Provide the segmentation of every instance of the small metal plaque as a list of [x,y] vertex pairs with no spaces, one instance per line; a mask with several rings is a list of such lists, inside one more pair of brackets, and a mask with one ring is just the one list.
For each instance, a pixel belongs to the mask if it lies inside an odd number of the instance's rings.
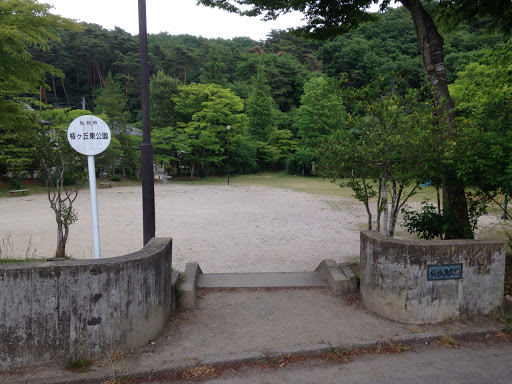
[[451,265],[432,265],[428,266],[428,280],[441,280],[458,279],[462,279],[462,264],[455,264]]

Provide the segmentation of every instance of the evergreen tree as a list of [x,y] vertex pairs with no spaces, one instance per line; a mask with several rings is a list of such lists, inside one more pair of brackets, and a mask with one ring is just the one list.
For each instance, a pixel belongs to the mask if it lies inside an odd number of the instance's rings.
[[301,98],[301,105],[296,113],[293,129],[297,132],[297,136],[301,139],[301,144],[310,147],[314,147],[318,138],[332,133],[334,130],[346,127],[346,122],[347,114],[344,105],[339,82],[334,79],[319,75],[311,78],[304,86],[304,93]]
[[265,77],[264,66],[260,64],[257,70],[257,74],[253,82],[249,96],[246,102],[246,112],[249,118],[249,132],[256,144],[257,148],[257,159],[259,166],[263,169],[279,168],[283,165],[284,161],[296,147],[296,143],[292,138],[292,132],[286,129],[282,130],[278,129],[279,123],[281,119],[281,114],[271,94],[270,87],[267,82]]
[[339,81],[319,74],[313,77],[305,84],[300,106],[295,116],[295,120],[292,127],[296,135],[299,139],[299,150],[290,157],[287,162],[287,172],[293,174],[309,174],[312,168],[312,164],[316,162],[315,150],[319,140],[337,130],[345,129],[347,115],[343,101]]
[[[119,86],[114,81],[110,72],[105,80],[105,87],[97,98],[95,112],[97,114],[102,114],[106,116],[106,121],[112,132],[112,137],[116,139],[119,143],[119,149],[121,156],[117,157],[109,156],[109,150],[99,158],[112,159],[111,170],[113,176],[116,172],[116,168],[120,166],[124,178],[130,172],[135,175],[139,167],[139,160],[137,154],[137,150],[140,145],[141,140],[138,132],[128,125],[130,115],[127,109],[127,98],[120,90]],[[111,147],[111,151],[118,148]]]
[[222,61],[217,48],[213,43],[210,48],[207,56],[205,66],[201,70],[200,81],[203,83],[213,83],[225,86],[227,82],[226,77],[224,73],[226,66]]
[[246,103],[246,112],[249,118],[249,133],[257,140],[265,143],[269,143],[271,136],[277,129],[277,120],[278,110],[270,92],[270,87],[267,82],[264,71],[264,66],[260,64],[257,69],[257,73],[252,85],[250,93]]
[[174,103],[171,98],[178,93],[178,88],[180,85],[179,79],[166,75],[163,71],[159,71],[151,77],[150,84],[150,112],[152,128],[158,128],[170,126],[176,123],[177,117],[174,108]]

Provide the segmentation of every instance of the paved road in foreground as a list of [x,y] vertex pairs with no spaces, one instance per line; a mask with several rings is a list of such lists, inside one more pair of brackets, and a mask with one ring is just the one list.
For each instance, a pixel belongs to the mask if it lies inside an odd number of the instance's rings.
[[[480,344],[475,343],[455,349],[440,347],[418,348],[401,354],[361,356],[356,357],[348,364],[335,364],[321,360],[317,360],[291,364],[286,367],[277,369],[245,368],[239,372],[226,372],[220,377],[199,382],[213,384],[310,384],[314,383],[325,384],[399,384],[403,383],[412,384],[430,384],[434,383],[467,384],[496,383],[503,384],[512,383],[512,342],[507,342]],[[177,381],[156,380],[146,382],[153,384],[173,383]]]

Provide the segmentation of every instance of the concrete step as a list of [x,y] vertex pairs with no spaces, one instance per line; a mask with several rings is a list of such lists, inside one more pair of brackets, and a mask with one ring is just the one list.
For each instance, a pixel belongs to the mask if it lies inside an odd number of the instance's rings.
[[181,285],[181,304],[183,308],[194,308],[196,304],[196,289],[208,289],[264,288],[297,288],[320,287],[329,287],[336,296],[357,292],[357,280],[348,263],[338,264],[331,259],[322,261],[314,272],[273,272],[251,273],[216,273],[204,274],[197,263],[186,263],[182,284]]
[[319,272],[270,272],[268,273],[227,273],[199,274],[197,282],[197,288],[210,288],[214,289],[233,288],[286,288],[309,287],[329,287],[327,279]]

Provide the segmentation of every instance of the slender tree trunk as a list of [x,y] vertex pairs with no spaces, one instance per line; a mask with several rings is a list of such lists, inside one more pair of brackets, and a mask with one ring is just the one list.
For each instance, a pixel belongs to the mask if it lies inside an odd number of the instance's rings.
[[100,83],[103,89],[105,86],[105,81],[98,63],[96,63],[96,67],[98,74],[98,76]]
[[366,180],[364,176],[362,179],[362,183],[364,187],[366,199],[364,202],[365,207],[367,212],[368,220],[368,230],[372,230],[372,215],[369,204],[368,191],[366,185]]
[[[431,17],[422,5],[421,0],[399,0],[410,12],[414,23],[422,58],[427,83],[431,86],[434,104],[438,116],[446,116],[447,134],[448,138],[453,135],[455,115],[453,110],[454,104],[447,86],[443,47],[444,41]],[[445,179],[443,187],[443,207],[446,212],[453,214],[457,224],[448,228],[445,234],[445,239],[464,238],[474,238],[470,225],[463,182],[457,178],[454,171],[447,169],[445,173]]]
[[61,78],[61,82],[64,92],[67,102],[69,108],[70,108],[70,104],[68,96],[64,83],[63,78]]
[[52,81],[53,89],[55,100],[57,99],[56,87],[54,75],[52,73],[51,78],[52,76]]
[[57,221],[57,246],[55,256],[57,258],[66,256],[66,249],[65,251],[67,239],[64,233],[63,227],[62,224]]
[[388,235],[389,213],[388,207],[388,203],[387,198],[388,200],[387,191],[387,169],[385,175],[381,180],[382,186],[382,204],[381,208],[383,215],[383,231],[386,236]]
[[380,231],[380,226],[382,209],[382,182],[379,182],[379,188],[377,202],[377,214],[376,225],[377,227],[376,229],[379,233]]

